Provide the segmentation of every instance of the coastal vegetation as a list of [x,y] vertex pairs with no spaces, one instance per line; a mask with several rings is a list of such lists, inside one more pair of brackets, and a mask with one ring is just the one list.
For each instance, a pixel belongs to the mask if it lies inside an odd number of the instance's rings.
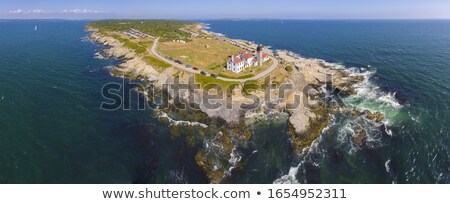
[[144,44],[140,43],[137,43],[132,41],[128,39],[126,39],[117,34],[112,34],[110,36],[118,40],[122,43],[127,47],[131,49],[137,54],[142,54],[146,52],[146,48]]
[[129,49],[133,50],[136,54],[145,55],[143,58],[147,64],[148,64],[156,68],[160,68],[165,69],[171,66],[171,65],[155,57],[150,55],[146,55],[147,49],[151,44],[152,43],[147,40],[127,39],[126,36],[121,36],[123,35],[116,33],[111,34],[107,35],[116,39]]
[[274,70],[270,76],[271,78],[271,82],[278,85],[282,84],[285,80],[289,73],[290,72],[285,69],[281,69],[283,68]]
[[[115,38],[126,47],[132,50],[144,60],[147,64],[152,66],[159,70],[174,66],[154,55],[151,51],[155,38],[159,38],[157,48],[157,52],[170,60],[180,62],[181,66],[190,65],[210,74],[215,74],[221,78],[234,79],[239,80],[253,77],[273,65],[272,59],[260,66],[250,67],[239,73],[232,72],[226,69],[226,61],[230,55],[240,52],[251,52],[250,48],[229,41],[225,38],[215,36],[201,29],[200,24],[177,21],[144,21],[114,20],[112,21],[98,21],[87,24],[87,28],[94,30],[101,35]],[[130,30],[148,35],[144,37],[134,37]],[[179,38],[166,37],[181,33],[185,33]],[[213,80],[222,84],[229,84],[218,79]],[[209,80],[201,80],[202,83]]]
[[168,20],[105,20],[103,21],[95,21],[88,24],[88,27],[96,28],[101,32],[121,32],[127,30],[131,28],[139,30],[152,36],[158,36],[164,39],[180,39],[189,38],[190,34],[179,29],[192,23],[188,22]]
[[328,109],[324,107],[321,107],[313,111],[316,117],[314,118],[310,118],[309,121],[310,126],[307,131],[306,131],[302,133],[298,133],[296,132],[294,127],[290,124],[289,125],[290,134],[293,148],[297,152],[301,152],[306,148],[310,146],[311,146],[312,142],[319,137],[322,131],[328,124],[331,118],[330,113]]
[[256,80],[248,80],[250,81],[246,81],[243,86],[243,92],[247,94],[251,94],[251,92],[255,91],[261,88],[260,82]]
[[285,69],[288,73],[289,72],[293,71],[293,69],[291,65],[289,65],[285,67]]
[[156,58],[156,57],[151,56],[148,56],[144,57],[144,58],[147,63],[148,64],[155,67],[165,69],[170,67],[171,65],[163,61]]
[[202,88],[203,88],[207,85],[217,84],[218,85],[224,90],[225,90],[232,86],[232,85],[236,85],[240,84],[236,82],[225,81],[208,76],[205,76],[200,74],[196,74],[195,77],[195,82],[201,85],[199,86]]
[[235,79],[243,79],[250,78],[254,76],[253,74],[250,74],[238,76],[231,76],[226,74],[220,73],[217,75],[224,78]]
[[[236,146],[240,143],[247,143],[252,137],[252,133],[250,129],[242,122],[238,124],[231,124],[221,128],[221,131],[217,134],[215,136],[213,140],[215,144],[221,144],[219,145],[212,145],[208,150],[210,151],[199,150],[195,156],[195,160],[198,166],[202,168],[209,179],[211,183],[221,183],[230,171],[235,168],[240,169],[245,165],[239,162],[241,159],[232,158],[232,154],[236,151]],[[234,162],[233,160],[238,161]]]

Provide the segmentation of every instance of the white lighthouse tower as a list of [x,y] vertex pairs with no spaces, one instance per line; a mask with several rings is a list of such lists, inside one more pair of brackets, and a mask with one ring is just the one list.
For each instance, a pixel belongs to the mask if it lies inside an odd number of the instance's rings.
[[255,54],[257,54],[257,58],[258,66],[262,66],[264,60],[262,54],[263,56],[262,49],[263,51],[263,47],[262,45],[258,45],[257,49],[257,53]]

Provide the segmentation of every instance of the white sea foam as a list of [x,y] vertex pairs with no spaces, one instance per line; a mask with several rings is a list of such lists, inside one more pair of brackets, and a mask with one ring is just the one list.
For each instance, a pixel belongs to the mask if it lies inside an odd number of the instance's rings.
[[[371,65],[367,65],[367,67],[357,68],[356,67],[348,68],[341,64],[337,63],[330,63],[320,59],[313,59],[333,69],[340,69],[345,71],[351,76],[364,76],[364,80],[354,85],[354,87],[357,93],[344,99],[344,103],[349,107],[355,108],[361,111],[381,112],[386,117],[382,122],[384,125],[384,130],[387,134],[392,136],[392,131],[388,126],[390,120],[398,113],[402,106],[396,99],[396,92],[391,93],[387,93],[383,91],[369,79],[377,72]],[[320,136],[312,144],[305,154],[322,155],[321,148],[322,137],[334,126],[338,126],[337,133],[337,139],[343,148],[347,148],[349,154],[353,154],[362,148],[351,143],[351,138],[364,129],[367,136],[367,144],[371,147],[383,145],[378,129],[379,125],[363,116],[357,116],[343,119],[339,118],[339,125],[334,118],[329,125],[325,128]],[[320,159],[315,159],[312,161],[305,161],[303,158],[297,167],[291,167],[288,174],[282,176],[273,182],[276,184],[289,183],[298,183],[297,175],[302,162],[310,162],[315,166],[320,165]],[[282,51],[293,57],[302,59],[302,56],[287,50],[277,50],[276,52]],[[390,171],[389,167],[390,159],[385,163],[386,171]]]
[[208,125],[201,123],[197,122],[185,121],[180,120],[180,121],[175,120],[169,117],[167,113],[160,111],[160,114],[157,116],[160,118],[165,118],[169,121],[170,125],[177,125],[194,126],[198,126],[204,128],[208,128]]
[[387,104],[394,108],[398,109],[402,107],[402,105],[397,102],[395,97],[396,93],[396,92],[392,93],[389,93],[382,95],[377,99],[382,102],[384,103],[382,104]]
[[389,166],[391,161],[389,158],[385,163],[385,168],[387,173],[391,173],[391,170]]
[[202,29],[208,30],[211,29],[210,24],[206,23],[203,23],[202,25]]
[[339,134],[338,132],[337,140],[342,143],[347,143],[348,141],[348,136],[351,135],[355,135],[355,129],[354,131],[353,126],[350,121],[346,121],[345,125],[343,127],[339,128]]
[[170,172],[169,170],[169,175],[174,179],[176,183],[181,184],[188,184],[186,176],[183,170],[171,170]]
[[232,170],[236,168],[239,162],[241,161],[242,157],[238,150],[237,150],[236,146],[235,146],[230,154],[230,159],[228,161],[230,165],[229,169],[225,172],[226,175],[231,176],[231,174]]
[[403,106],[397,101],[396,96],[396,92],[391,93],[387,93],[383,91],[376,85],[369,80],[375,72],[374,70],[361,71],[363,69],[351,68],[347,70],[352,74],[349,75],[360,75],[364,76],[364,80],[354,86],[354,87],[357,92],[357,94],[348,97],[344,99],[344,103],[349,106],[356,108],[362,111],[381,112],[385,117],[385,121],[391,121],[397,115],[399,111]]
[[410,115],[411,120],[412,120],[417,123],[420,123],[420,119],[419,121],[420,116],[415,117],[411,115],[413,114],[410,112],[408,112],[409,117]]
[[107,58],[105,57],[101,54],[102,53],[97,52],[94,54],[94,58],[97,59],[103,60]]
[[388,122],[386,121],[387,122],[383,122],[385,128],[384,129],[385,133],[389,135],[389,136],[393,136],[392,130],[388,129]]
[[84,42],[94,43],[92,39],[88,36],[85,36],[80,38],[81,42],[86,43]]
[[[309,148],[305,149],[308,150],[303,152],[306,154],[320,154],[323,152],[319,152],[322,150],[319,147],[319,145],[323,139],[323,136],[327,134],[325,133],[328,133],[330,129],[336,125],[336,119],[334,115],[331,115],[331,118],[327,125],[322,131],[320,135],[313,141],[312,142]],[[318,166],[318,164],[314,166]]]
[[333,115],[331,115],[331,117],[330,121],[326,127],[322,130],[321,134],[327,133],[331,128],[332,127],[335,125],[336,125],[336,117]]
[[[319,137],[315,139],[312,143],[309,148],[305,148],[303,155],[312,154],[316,154],[321,155],[322,153],[320,148],[319,147],[324,135],[329,132],[330,129],[336,125],[336,117],[332,114],[330,121],[327,126],[323,129]],[[291,167],[287,175],[284,175],[277,179],[272,183],[276,184],[298,184],[299,182],[296,176],[297,176],[299,169],[304,161],[303,159],[303,161],[299,163],[296,167]],[[311,161],[313,166],[318,167],[320,166],[320,161],[318,160],[314,160],[316,161]]]
[[301,166],[301,162],[297,167],[291,167],[288,174],[286,175],[281,176],[281,177],[273,182],[273,184],[297,184],[299,183],[296,176],[297,176],[298,171],[300,166]]
[[108,66],[103,67],[106,69],[112,70],[117,69],[117,67],[112,65]]

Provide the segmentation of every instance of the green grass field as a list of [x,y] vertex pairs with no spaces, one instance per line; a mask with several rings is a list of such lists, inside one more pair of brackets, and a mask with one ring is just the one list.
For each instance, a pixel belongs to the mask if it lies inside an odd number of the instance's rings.
[[240,76],[228,75],[221,73],[217,75],[224,78],[235,79],[245,79],[250,78],[254,76],[253,74],[242,75]]
[[199,74],[196,74],[195,77],[195,82],[201,85],[199,86],[202,88],[209,84],[216,84],[222,87],[223,90],[225,90],[234,85],[239,85],[239,83],[237,82],[231,82],[225,81],[208,76],[203,75]]
[[158,50],[163,54],[182,61],[186,64],[190,64],[196,66],[205,71],[212,73],[219,73],[222,69],[223,66],[226,61],[228,56],[243,50],[239,48],[222,41],[218,40],[198,39],[194,39],[191,41],[186,43],[172,42],[164,42],[159,44]]
[[[118,34],[109,35],[123,43],[127,47],[131,49],[136,53],[138,54],[142,54],[146,53],[147,49],[147,46],[151,44],[149,43],[139,42],[135,42],[128,39],[126,39],[122,37]],[[166,69],[167,68],[171,66],[171,65],[157,58],[152,56],[146,55],[146,56],[142,58],[146,61],[146,63],[156,68]]]
[[171,65],[167,63],[152,56],[148,56],[144,57],[144,58],[148,64],[154,67],[165,69],[171,66]]

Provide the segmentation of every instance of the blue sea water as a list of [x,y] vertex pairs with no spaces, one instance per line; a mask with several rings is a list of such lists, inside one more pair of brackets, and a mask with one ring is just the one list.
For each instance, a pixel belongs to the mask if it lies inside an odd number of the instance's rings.
[[189,168],[188,176],[198,182],[207,182],[202,173],[191,161],[192,166],[177,161],[192,160],[196,152],[185,152],[165,151],[169,149],[180,149],[178,143],[169,139],[167,125],[162,125],[157,122],[151,111],[139,111],[135,109],[128,111],[106,111],[99,108],[104,99],[101,94],[102,85],[112,82],[121,83],[121,78],[111,77],[106,67],[118,64],[113,60],[100,60],[94,58],[95,54],[103,48],[85,38],[88,33],[84,27],[87,21],[34,20],[18,21],[0,21],[0,170],[0,183],[172,183],[176,182],[170,175],[183,168]]
[[[229,37],[250,40],[270,46],[274,49],[286,49],[306,57],[317,58],[346,66],[366,69],[370,78],[359,90],[359,94],[345,100],[347,105],[365,109],[381,111],[386,114],[387,127],[373,132],[369,137],[370,148],[359,148],[352,146],[347,137],[355,126],[363,121],[337,115],[333,123],[316,142],[308,154],[297,157],[291,152],[285,126],[257,125],[253,128],[254,137],[246,149],[249,153],[242,172],[233,172],[227,183],[270,183],[288,178],[303,183],[450,183],[450,130],[449,126],[450,84],[450,21],[332,21],[258,20],[244,21],[218,20],[206,21],[213,31],[222,33]],[[104,111],[99,108],[103,99],[100,92],[103,85],[110,82],[121,82],[121,78],[111,77],[105,67],[115,65],[118,61],[94,59],[95,55],[102,47],[86,39],[85,21],[45,20],[2,20],[0,27],[0,183],[177,183],[181,182],[202,183],[208,182],[204,174],[195,164],[194,156],[198,148],[186,148],[183,138],[173,140],[167,125],[160,123],[151,111]]]
[[387,135],[369,137],[373,142],[374,148],[358,150],[348,146],[348,138],[341,136],[351,130],[350,126],[362,121],[349,121],[338,117],[330,132],[324,134],[316,148],[317,153],[312,153],[300,162],[299,168],[294,168],[297,172],[297,179],[304,182],[341,183],[450,183],[450,26],[450,20],[412,20],[408,21],[384,20],[330,20],[326,21],[304,20],[217,20],[213,21],[205,21],[214,32],[225,34],[227,37],[248,40],[270,46],[274,49],[285,49],[306,57],[321,59],[350,68],[364,68],[370,72],[370,80],[361,87],[357,96],[345,100],[347,104],[364,110],[381,111],[387,116],[388,126]]

